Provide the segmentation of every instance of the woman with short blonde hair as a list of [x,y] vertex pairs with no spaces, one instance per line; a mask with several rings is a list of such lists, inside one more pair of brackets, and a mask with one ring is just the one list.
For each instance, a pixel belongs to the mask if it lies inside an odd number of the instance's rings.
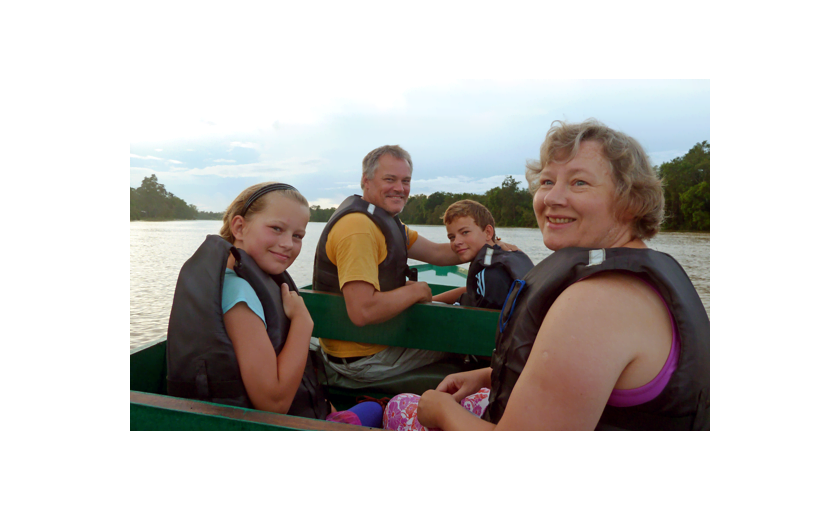
[[577,124],[558,121],[553,122],[540,149],[540,161],[529,161],[526,165],[526,177],[532,195],[538,187],[537,176],[549,162],[560,159],[573,159],[580,149],[581,142],[594,141],[599,143],[604,157],[610,165],[616,189],[616,208],[618,213],[626,212],[633,216],[633,234],[641,240],[650,239],[658,233],[664,217],[664,197],[661,181],[655,173],[645,152],[637,140],[623,133],[616,131],[593,119],[589,119]]

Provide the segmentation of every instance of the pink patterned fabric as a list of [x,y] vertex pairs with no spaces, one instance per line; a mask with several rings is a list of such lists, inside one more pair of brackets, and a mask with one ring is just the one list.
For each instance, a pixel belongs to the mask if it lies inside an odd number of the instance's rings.
[[334,422],[341,423],[346,423],[356,425],[362,425],[358,415],[350,411],[337,411],[339,412],[330,413],[324,420]]
[[[429,429],[424,426],[416,419],[417,407],[421,396],[413,394],[401,394],[392,398],[388,404],[383,415],[383,427],[387,430],[416,431],[439,430],[437,429]],[[488,405],[490,388],[483,388],[478,392],[468,396],[461,401],[461,406],[480,418]]]

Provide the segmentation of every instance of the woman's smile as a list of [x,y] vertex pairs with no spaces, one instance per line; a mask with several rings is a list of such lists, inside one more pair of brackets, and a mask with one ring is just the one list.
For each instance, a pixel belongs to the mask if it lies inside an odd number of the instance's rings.
[[558,217],[546,215],[546,219],[549,224],[549,228],[563,228],[563,225],[567,225],[575,221],[575,218],[562,217]]

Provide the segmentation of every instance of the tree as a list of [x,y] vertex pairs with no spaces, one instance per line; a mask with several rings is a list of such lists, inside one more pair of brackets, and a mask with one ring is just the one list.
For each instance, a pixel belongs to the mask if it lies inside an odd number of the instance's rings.
[[187,203],[182,199],[167,191],[164,185],[158,181],[157,176],[153,173],[150,177],[145,177],[138,188],[131,188],[130,203],[130,220],[145,219],[195,219],[199,217],[203,219],[221,219],[223,213],[199,212],[196,206]]
[[136,188],[130,188],[131,192],[130,197],[130,220],[133,221],[142,218],[142,212],[140,208],[137,192]]
[[403,223],[410,224],[425,224],[425,205],[427,198],[424,194],[410,196],[403,210],[400,214],[400,218]]
[[689,189],[680,195],[681,205],[681,211],[686,223],[685,224],[688,230],[710,231],[710,184],[704,180]]
[[501,186],[493,188],[485,193],[484,201],[480,200],[490,211],[498,227],[536,227],[537,225],[532,206],[532,197],[527,189],[519,187],[520,183],[511,176],[507,176]]
[[321,209],[321,207],[317,205],[312,205],[314,206],[310,206],[310,221],[317,222],[327,222],[335,211],[337,208],[331,208]]
[[[692,230],[697,228],[692,226],[697,224],[693,218],[686,216],[682,203],[682,195],[700,183],[705,182],[710,186],[710,145],[706,140],[695,145],[686,155],[662,164],[659,168],[659,175],[663,180],[666,208],[666,218],[664,227],[673,230]],[[701,204],[695,204],[687,208],[694,213]],[[703,193],[711,194],[709,186]]]
[[443,213],[448,205],[441,210],[441,207],[450,199],[450,203],[454,202],[452,193],[446,192],[436,192],[429,195],[429,196],[424,205],[425,217],[425,224],[431,224],[442,225],[443,223],[441,217]]

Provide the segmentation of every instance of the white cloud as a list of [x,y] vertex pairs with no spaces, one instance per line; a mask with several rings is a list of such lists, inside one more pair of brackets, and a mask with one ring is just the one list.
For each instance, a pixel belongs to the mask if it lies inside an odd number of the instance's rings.
[[131,158],[142,159],[160,160],[164,160],[161,158],[153,156],[141,156],[133,154],[129,154]]
[[177,164],[183,164],[182,162],[175,160],[171,160],[171,159],[166,161]]
[[280,180],[299,175],[312,174],[318,172],[318,166],[326,160],[307,158],[292,158],[284,160],[231,165],[215,165],[202,168],[193,168],[181,173],[193,176],[205,176],[212,175],[222,177],[257,177],[275,180]]
[[159,152],[163,150],[163,149],[158,148],[154,150]]
[[445,176],[432,179],[412,179],[411,184],[411,194],[430,194],[439,191],[455,193],[482,193],[494,187],[500,186],[507,176],[505,175],[498,175],[479,179],[462,176]]
[[236,160],[222,159],[216,159],[212,161],[214,162],[221,163],[236,163]]
[[[231,93],[236,87],[221,85],[218,81],[186,77],[168,85],[151,84],[149,93],[135,99],[130,106],[131,123],[129,136],[133,143],[144,141],[157,143],[161,140],[191,140],[204,137],[233,137],[265,129],[280,129],[284,126],[316,126],[331,117],[358,114],[363,115],[404,112],[411,107],[410,94],[431,85],[444,89],[454,80],[419,76],[417,72],[388,78],[343,80],[340,87],[335,86],[335,76],[345,76],[358,66],[347,61],[339,66],[333,66],[320,77],[305,72],[306,78],[278,81],[270,69],[265,77],[249,83],[249,94]],[[312,64],[302,53],[297,59],[299,63]],[[251,68],[260,75],[264,61]],[[173,90],[181,96],[173,102]]]
[[255,143],[251,142],[243,142],[233,141],[235,142],[230,142],[231,148],[236,147],[240,147],[244,148],[255,149],[255,150],[259,148],[259,145]]

